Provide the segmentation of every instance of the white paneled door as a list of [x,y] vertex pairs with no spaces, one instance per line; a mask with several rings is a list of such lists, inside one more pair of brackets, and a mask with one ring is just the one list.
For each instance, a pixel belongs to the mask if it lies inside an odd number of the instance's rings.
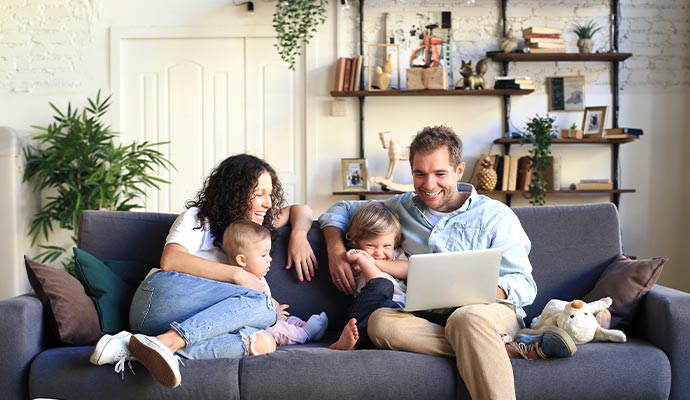
[[193,198],[211,169],[229,155],[246,152],[266,159],[278,172],[289,202],[305,202],[304,143],[304,83],[300,74],[290,71],[285,63],[281,62],[273,45],[273,37],[255,32],[205,32],[142,30],[135,32],[114,31],[112,41],[113,48],[112,67],[114,96],[124,140],[170,141],[162,150],[177,168],[159,175],[172,182],[157,191],[151,189],[145,201],[147,211],[180,212],[187,200]]

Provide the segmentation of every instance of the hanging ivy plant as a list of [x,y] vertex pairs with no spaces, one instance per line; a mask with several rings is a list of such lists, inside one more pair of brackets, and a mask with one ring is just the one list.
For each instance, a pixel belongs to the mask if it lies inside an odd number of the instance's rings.
[[528,144],[532,146],[528,152],[531,170],[531,177],[529,189],[530,197],[530,203],[533,205],[544,205],[548,184],[544,178],[543,173],[551,161],[551,157],[550,146],[552,142],[551,134],[555,130],[553,125],[555,118],[548,115],[544,117],[536,116],[530,119],[525,130],[525,135],[520,139],[520,144]]
[[293,70],[297,57],[300,55],[302,43],[308,44],[311,39],[317,31],[317,27],[325,21],[327,0],[278,0],[273,18],[273,26],[277,35],[277,44],[275,45],[281,58],[289,64],[289,68]]

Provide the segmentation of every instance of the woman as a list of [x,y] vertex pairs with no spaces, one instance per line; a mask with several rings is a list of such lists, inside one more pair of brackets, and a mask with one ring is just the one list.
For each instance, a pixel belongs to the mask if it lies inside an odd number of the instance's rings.
[[130,325],[133,331],[142,333],[134,335],[124,332],[114,336],[106,335],[97,345],[91,361],[100,365],[117,361],[114,356],[127,341],[130,354],[143,364],[158,382],[169,387],[177,387],[181,382],[177,354],[186,358],[233,358],[267,353],[275,350],[275,340],[263,330],[276,322],[277,311],[270,297],[266,296],[259,278],[239,267],[228,265],[226,256],[221,249],[223,233],[227,226],[238,219],[250,220],[263,225],[272,232],[289,222],[293,226],[289,243],[287,268],[295,268],[299,280],[311,280],[317,267],[315,256],[307,240],[307,233],[312,223],[311,209],[305,205],[294,205],[281,208],[285,201],[281,185],[273,168],[263,160],[247,154],[241,154],[228,158],[212,171],[194,200],[187,203],[188,209],[179,216],[171,228],[161,257],[160,270],[149,274],[136,291],[130,309]]

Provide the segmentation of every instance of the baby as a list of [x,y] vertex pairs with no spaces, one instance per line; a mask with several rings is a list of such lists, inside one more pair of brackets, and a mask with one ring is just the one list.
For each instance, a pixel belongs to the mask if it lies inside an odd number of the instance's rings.
[[266,330],[272,334],[278,345],[298,344],[321,339],[325,333],[328,323],[328,318],[324,312],[312,315],[306,322],[289,314],[286,310],[289,306],[285,304],[280,304],[272,297],[270,289],[265,277],[270,269],[270,263],[272,259],[270,255],[271,245],[271,236],[269,231],[263,226],[253,222],[244,220],[238,220],[226,228],[223,236],[222,247],[228,258],[230,264],[241,267],[260,278],[264,285],[264,292],[272,298],[280,315],[275,325],[270,327]]
[[346,237],[353,248],[347,252],[346,257],[352,267],[356,282],[355,299],[348,323],[344,328],[338,341],[332,344],[329,348],[339,350],[354,350],[361,338],[367,339],[366,332],[369,317],[376,309],[384,307],[393,308],[403,308],[405,303],[406,284],[402,279],[406,279],[408,263],[403,251],[399,248],[401,243],[401,228],[397,215],[382,202],[371,202],[359,208],[353,216]]

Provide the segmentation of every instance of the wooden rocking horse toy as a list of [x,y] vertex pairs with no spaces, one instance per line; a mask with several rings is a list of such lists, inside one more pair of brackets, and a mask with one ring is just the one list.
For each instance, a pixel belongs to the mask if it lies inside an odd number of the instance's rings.
[[388,149],[389,162],[386,175],[385,177],[375,176],[370,179],[371,181],[380,185],[385,188],[402,191],[413,191],[413,185],[405,184],[398,184],[391,181],[395,171],[395,169],[399,160],[405,161],[409,159],[409,146],[403,147],[393,133],[387,131],[378,133],[380,140],[384,149]]

